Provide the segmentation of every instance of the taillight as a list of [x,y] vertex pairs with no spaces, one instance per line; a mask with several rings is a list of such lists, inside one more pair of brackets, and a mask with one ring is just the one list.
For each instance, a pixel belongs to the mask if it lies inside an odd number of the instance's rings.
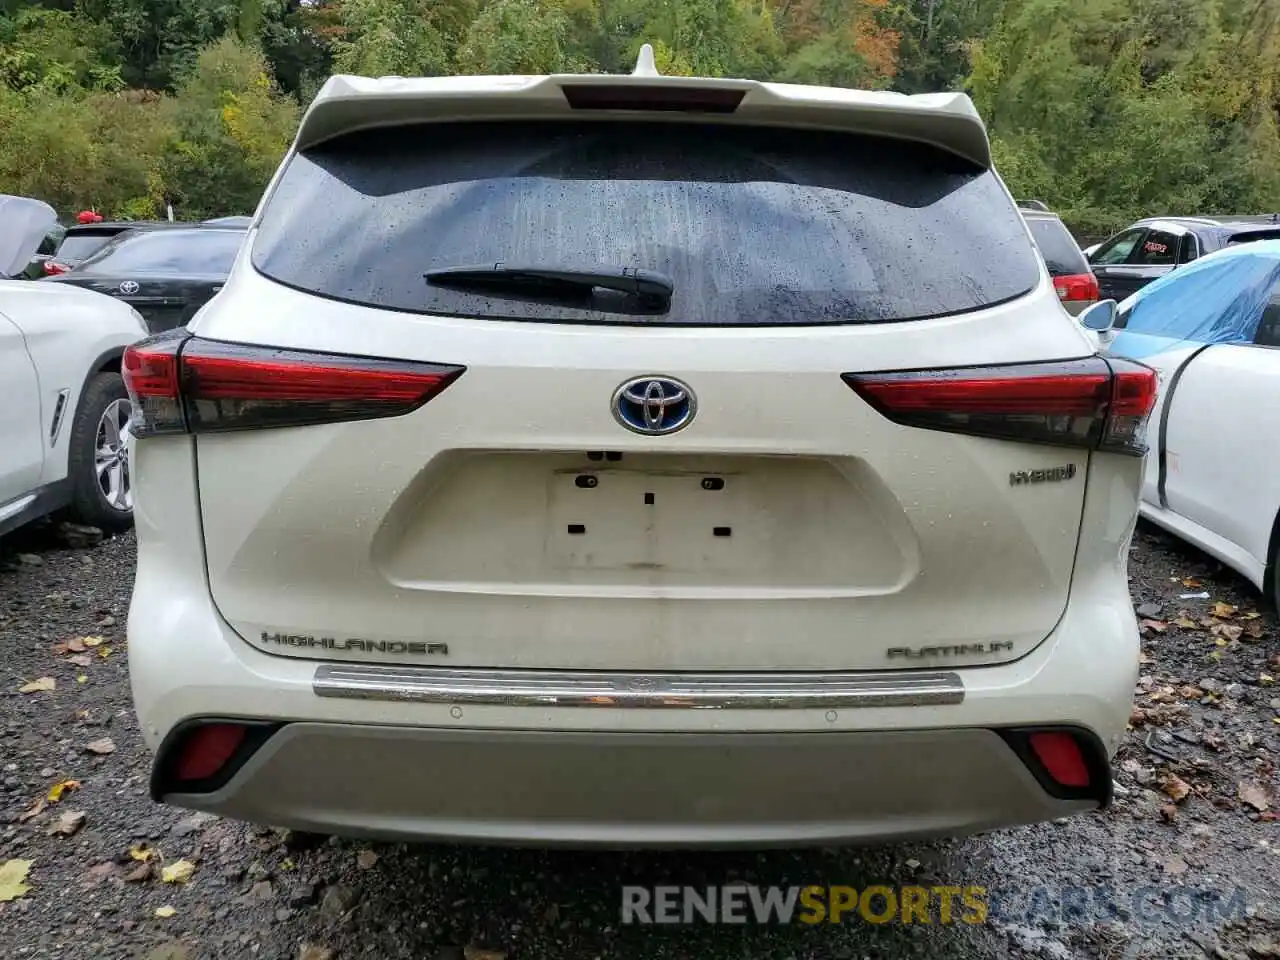
[[53,276],[63,274],[70,272],[70,267],[65,264],[50,260],[43,261],[43,271],[46,276]]
[[1083,274],[1053,277],[1053,283],[1060,300],[1072,302],[1087,301],[1095,301],[1099,299],[1100,292],[1096,277],[1091,272]]
[[413,411],[437,395],[464,372],[465,367],[299,351],[204,340],[178,328],[141,341],[125,350],[121,371],[135,408],[133,435],[137,437],[168,433],[199,433],[297,426],[398,416]]
[[1144,433],[1146,420],[1156,400],[1156,371],[1136,363],[1093,356],[1079,360],[1033,364],[842,375],[846,383],[883,416],[896,423],[919,428],[1016,441],[1108,450],[1140,456],[1145,453]]

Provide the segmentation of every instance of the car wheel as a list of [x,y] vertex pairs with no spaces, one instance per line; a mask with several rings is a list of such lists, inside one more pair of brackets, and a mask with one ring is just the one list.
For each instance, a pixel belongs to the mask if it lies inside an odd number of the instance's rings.
[[80,522],[113,531],[125,529],[131,525],[133,517],[133,495],[128,457],[132,406],[120,374],[102,373],[93,377],[86,387],[71,431],[69,457],[69,478],[72,485],[71,511]]

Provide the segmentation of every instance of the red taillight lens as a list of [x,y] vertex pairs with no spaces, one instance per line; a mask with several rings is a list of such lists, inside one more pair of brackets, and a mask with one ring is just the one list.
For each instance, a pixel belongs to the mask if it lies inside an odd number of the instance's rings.
[[247,733],[245,726],[237,724],[216,723],[199,726],[190,732],[182,743],[172,769],[175,781],[200,781],[209,779],[222,770],[244,741]]
[[48,276],[53,276],[63,274],[70,272],[70,267],[64,264],[51,260],[45,260],[43,264],[43,272]]
[[1095,301],[1099,299],[1099,286],[1096,278],[1091,272],[1084,274],[1053,277],[1053,283],[1060,300],[1073,302],[1084,301]]
[[140,414],[135,417],[134,436],[179,432],[195,433],[308,425],[395,416],[410,412],[440,393],[464,371],[464,367],[342,355],[323,354],[203,340],[178,329],[143,341],[127,349],[123,365],[124,381]]
[[1059,785],[1072,788],[1086,788],[1090,786],[1091,780],[1087,764],[1077,742],[1068,732],[1037,732],[1029,734],[1026,742],[1051,778]]
[[903,425],[992,438],[1110,450],[1140,455],[1145,452],[1141,434],[1155,397],[1155,372],[1138,364],[1094,357],[1053,363],[865,374],[844,374],[845,382],[885,417]]

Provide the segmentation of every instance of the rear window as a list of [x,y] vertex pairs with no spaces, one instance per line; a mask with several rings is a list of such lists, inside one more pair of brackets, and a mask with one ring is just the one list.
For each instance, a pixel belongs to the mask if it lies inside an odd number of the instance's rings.
[[[1035,287],[1040,271],[1018,215],[993,174],[943,151],[917,144],[824,132],[687,124],[544,121],[536,123],[476,123],[378,130],[336,139],[292,158],[264,212],[252,253],[253,266],[273,280],[327,297],[382,308],[441,315],[554,322],[705,325],[822,324],[902,320],[970,311],[1017,297]],[[427,284],[422,274],[432,268],[500,263],[576,270],[630,267],[661,272],[675,283],[669,308],[657,315],[620,312],[616,293],[565,304],[522,295],[485,293]]]
[[1228,245],[1237,245],[1243,243],[1254,242],[1266,240],[1280,239],[1280,230],[1260,230],[1235,233],[1228,238]]
[[59,257],[71,260],[82,260],[87,258],[98,251],[108,243],[116,235],[105,233],[88,233],[84,234],[68,234],[57,248],[56,254]]
[[1088,261],[1067,228],[1059,219],[1052,217],[1029,217],[1027,220],[1031,233],[1051,275],[1056,276],[1082,275],[1090,272]]
[[142,275],[189,276],[211,275],[225,276],[230,270],[245,234],[239,230],[159,230],[121,235],[90,260],[80,265],[77,272],[119,275],[129,274]]

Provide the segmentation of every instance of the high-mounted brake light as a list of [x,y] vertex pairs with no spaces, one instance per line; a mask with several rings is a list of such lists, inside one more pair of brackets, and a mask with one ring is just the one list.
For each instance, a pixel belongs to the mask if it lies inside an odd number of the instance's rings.
[[577,110],[633,110],[675,112],[734,113],[745,95],[745,90],[716,88],[686,87],[663,85],[638,85],[626,84],[606,85],[593,84],[567,84],[561,88],[571,108]]
[[398,416],[413,411],[441,392],[464,372],[465,367],[343,355],[325,354],[203,340],[179,328],[144,340],[126,349],[122,366],[124,380],[135,406],[134,437],[168,433],[199,433],[307,425]]
[[1053,284],[1060,300],[1064,302],[1089,302],[1099,300],[1100,291],[1097,279],[1092,272],[1082,274],[1058,276],[1053,278]]
[[1094,357],[1079,360],[1034,364],[844,375],[847,384],[886,418],[904,425],[948,432],[1027,442],[1108,450],[1140,456],[1145,452],[1144,433],[1146,420],[1155,402],[1156,372],[1137,363]]

